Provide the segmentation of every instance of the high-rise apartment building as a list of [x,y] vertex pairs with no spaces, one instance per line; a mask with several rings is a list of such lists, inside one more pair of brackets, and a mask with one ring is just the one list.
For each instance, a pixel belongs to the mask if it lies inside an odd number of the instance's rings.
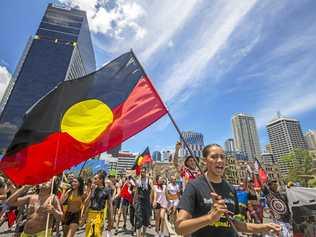
[[127,170],[131,170],[135,162],[136,154],[130,153],[132,152],[125,151],[121,151],[115,156],[114,157],[118,159],[117,162],[117,170],[118,174],[125,174]]
[[281,161],[281,157],[288,154],[298,148],[305,149],[306,147],[303,134],[301,128],[299,121],[295,119],[283,117],[279,116],[267,124],[267,129],[273,155],[275,159],[278,163],[280,167],[281,174],[286,174],[289,168],[286,164]]
[[255,118],[251,116],[245,114],[239,113],[240,114],[235,114],[232,119],[232,125],[234,137],[235,149],[240,152],[244,153],[248,158],[250,160],[254,160],[255,158],[260,159],[260,155],[261,153],[259,140],[256,125]]
[[308,149],[311,150],[316,150],[316,131],[312,130],[310,130],[304,134],[304,138]]
[[224,151],[227,153],[231,153],[236,151],[234,141],[234,139],[230,138],[226,140],[224,144]]
[[[201,157],[203,156],[202,153],[204,146],[204,141],[203,134],[201,133],[189,131],[185,131],[187,132],[181,132],[182,135],[184,139],[190,148],[193,152],[195,157]],[[180,156],[182,157],[189,156],[190,154],[188,150],[187,150],[182,141],[182,147],[180,151]]]
[[160,162],[161,160],[161,152],[159,151],[155,151],[152,153],[152,157],[154,161],[156,161]]
[[53,4],[49,4],[36,32],[36,34],[30,38],[21,57],[14,74],[0,103],[0,148],[7,148],[22,122],[22,118],[26,111],[37,101],[51,90],[59,83],[63,81],[78,78],[95,70],[95,59],[86,14],[85,12],[77,9],[66,8]]

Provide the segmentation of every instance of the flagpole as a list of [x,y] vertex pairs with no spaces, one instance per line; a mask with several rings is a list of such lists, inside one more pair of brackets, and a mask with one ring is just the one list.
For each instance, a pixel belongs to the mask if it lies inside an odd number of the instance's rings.
[[[171,121],[179,135],[185,146],[188,150],[191,156],[193,157],[196,164],[200,172],[203,176],[211,192],[216,193],[216,192],[213,186],[200,166],[199,163],[192,150],[187,143],[183,137],[179,128],[176,123],[174,119],[165,105],[161,99],[161,102],[164,106]],[[228,215],[225,215],[229,222],[231,226],[234,230],[236,233],[238,237],[240,236],[236,227],[233,221],[234,221],[232,217]],[[143,73],[147,76],[147,75],[141,63],[139,62],[132,49],[131,50],[132,55],[133,53],[134,58],[141,68]],[[157,95],[159,95],[158,94],[153,86],[152,87],[152,88]]]
[[87,164],[85,163],[89,160],[86,160],[83,165],[81,169],[80,170],[78,177],[80,177],[81,174],[85,165]]
[[[171,121],[178,133],[180,137],[180,138],[183,142],[183,143],[188,150],[191,156],[193,157],[196,164],[200,172],[203,176],[211,192],[216,193],[216,192],[213,186],[207,177],[206,173],[204,172],[199,164],[199,163],[191,148],[190,148],[188,144],[184,138],[181,132],[174,119],[168,110],[167,109],[167,113]],[[240,236],[236,227],[234,223],[233,224],[233,219],[231,216],[227,215],[225,215],[235,232],[236,232],[237,236]]]

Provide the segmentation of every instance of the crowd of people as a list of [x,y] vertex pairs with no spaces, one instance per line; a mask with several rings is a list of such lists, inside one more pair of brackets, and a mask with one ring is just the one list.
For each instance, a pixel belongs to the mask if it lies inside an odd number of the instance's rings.
[[[0,224],[3,225],[6,221],[14,236],[30,237],[54,236],[63,236],[70,237],[75,236],[79,229],[84,228],[86,237],[93,237],[117,235],[124,232],[138,237],[145,236],[148,228],[153,228],[157,236],[164,236],[168,234],[166,225],[171,225],[178,234],[186,236],[211,236],[222,237],[237,236],[237,232],[252,234],[256,236],[294,236],[291,228],[289,210],[286,198],[278,188],[276,181],[272,180],[259,191],[254,189],[252,180],[247,180],[235,187],[224,179],[224,174],[226,158],[222,147],[216,144],[207,145],[203,151],[203,172],[197,168],[194,156],[187,156],[183,166],[179,164],[178,152],[182,144],[177,143],[173,161],[178,174],[173,174],[167,177],[165,173],[155,174],[143,166],[140,176],[118,176],[108,175],[102,171],[85,180],[72,174],[62,175],[40,185],[17,187],[4,177],[0,178],[0,197],[1,207]],[[270,216],[273,223],[263,223],[264,212]]]

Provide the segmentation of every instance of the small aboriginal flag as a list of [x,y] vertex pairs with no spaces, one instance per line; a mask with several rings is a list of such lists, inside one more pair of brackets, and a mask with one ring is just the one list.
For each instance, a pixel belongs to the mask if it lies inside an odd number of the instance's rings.
[[152,158],[149,150],[149,147],[147,147],[144,152],[135,159],[135,163],[132,168],[134,170],[136,170],[136,175],[139,176],[141,171],[141,167],[145,164],[147,163],[151,163],[152,162]]
[[133,53],[129,52],[122,55],[97,71],[81,78],[62,82],[34,105],[26,113],[22,124],[3,158],[0,162],[0,170],[6,174],[17,185],[41,183],[79,163],[117,146],[127,139],[144,129],[166,114],[167,110],[159,96]]

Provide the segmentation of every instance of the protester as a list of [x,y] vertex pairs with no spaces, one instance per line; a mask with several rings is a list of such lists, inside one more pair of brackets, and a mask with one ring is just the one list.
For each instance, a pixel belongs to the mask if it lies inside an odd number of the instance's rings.
[[101,237],[103,230],[107,211],[106,209],[107,207],[109,211],[108,222],[108,227],[107,225],[108,230],[111,230],[113,225],[112,216],[112,207],[111,190],[105,187],[105,178],[104,174],[100,173],[94,176],[93,183],[87,197],[85,204],[85,208],[89,208],[88,211],[86,225],[86,237]]
[[171,175],[169,184],[167,186],[167,195],[166,195],[168,202],[168,211],[169,221],[173,224],[175,223],[176,215],[176,209],[179,202],[180,194],[180,188],[178,184],[176,182],[176,177]]
[[197,168],[196,165],[194,158],[195,157],[189,156],[187,156],[184,162],[184,166],[179,166],[178,162],[179,156],[179,152],[182,145],[180,141],[176,143],[174,159],[173,161],[174,165],[176,168],[182,179],[182,189],[184,190],[188,182],[195,179],[196,178],[200,175],[200,173]]
[[293,235],[293,228],[291,222],[291,216],[287,198],[286,193],[279,191],[279,189],[278,184],[276,180],[271,180],[267,183],[269,184],[263,188],[263,192],[267,200],[267,203],[269,207],[272,218],[275,223],[277,223],[282,226],[282,230],[281,237],[292,237]]
[[[230,184],[222,178],[223,176],[226,162],[226,158],[222,147],[216,144],[206,146],[203,150],[203,156],[205,160],[207,169],[206,176],[208,180],[213,186],[216,193],[211,193],[204,176],[199,177],[195,180],[189,183],[185,190],[178,206],[179,211],[176,223],[176,231],[178,234],[187,235],[192,234],[192,237],[203,236],[229,237],[236,236],[236,234],[233,228],[230,224],[230,220],[226,216],[234,216],[239,214],[239,207],[236,192]],[[233,222],[238,231],[250,233],[262,233],[272,231],[278,233],[280,230],[280,226],[276,224],[261,224],[243,223],[234,219]]]
[[159,175],[157,175],[155,180],[155,184],[153,186],[154,197],[153,202],[153,207],[155,210],[155,222],[156,236],[163,236],[163,233],[165,225],[164,221],[167,207],[168,207],[168,202],[166,198],[166,185],[163,184],[163,179],[164,178]]
[[117,217],[115,229],[115,234],[118,234],[118,232],[120,220],[121,215],[123,214],[123,229],[124,233],[126,230],[127,214],[129,205],[132,201],[132,182],[131,177],[127,177],[129,178],[126,178],[122,187],[121,190],[119,197],[120,197],[120,203]]
[[136,182],[136,192],[134,197],[135,215],[135,220],[136,236],[138,237],[145,236],[146,232],[146,228],[150,225],[151,209],[150,198],[150,194],[152,189],[150,180],[147,176],[147,171],[145,167],[144,166],[141,170],[141,174],[139,179]]
[[57,193],[57,185],[55,181],[53,185],[52,179],[49,181],[40,185],[38,194],[25,195],[30,187],[31,186],[24,186],[18,190],[13,194],[9,197],[7,201],[8,205],[17,207],[25,205],[29,206],[28,207],[28,211],[27,220],[25,224],[23,233],[20,235],[23,237],[34,237],[32,236],[40,237],[45,237],[46,225],[47,220],[49,217],[48,236],[52,236],[52,230],[53,218],[60,220],[63,215],[60,204],[56,196],[51,194],[52,184],[53,186],[53,193]]
[[71,187],[66,193],[62,195],[61,200],[61,204],[67,204],[67,208],[63,210],[64,212],[63,230],[64,234],[65,237],[71,237],[75,236],[75,234],[79,226],[79,224],[82,224],[82,220],[83,210],[82,211],[83,204],[86,198],[86,196],[84,193],[84,184],[83,180],[79,177],[78,178],[74,177],[73,176],[71,184]]
[[120,207],[121,199],[120,195],[121,191],[122,184],[121,180],[118,180],[115,184],[115,190],[113,198],[113,220],[115,224],[116,222],[116,216]]

